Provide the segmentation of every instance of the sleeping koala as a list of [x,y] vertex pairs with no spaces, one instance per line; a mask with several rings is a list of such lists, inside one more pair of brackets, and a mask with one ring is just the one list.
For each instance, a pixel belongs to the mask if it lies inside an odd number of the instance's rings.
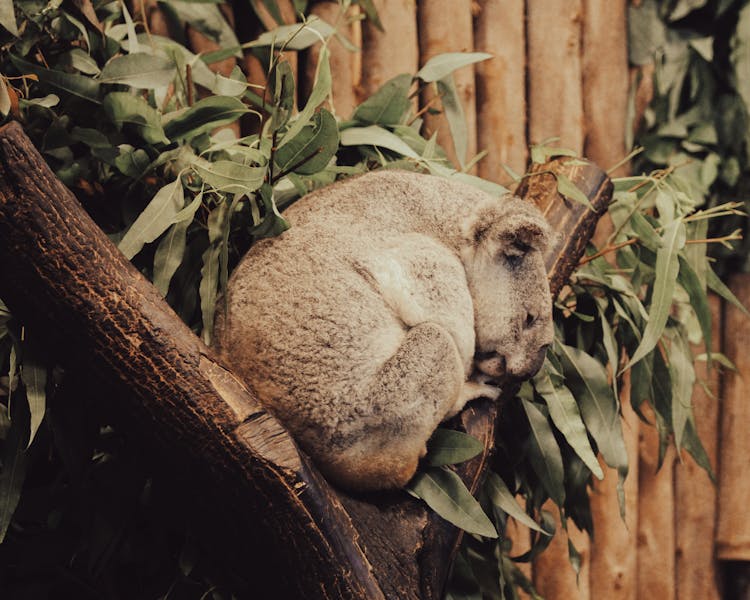
[[346,489],[371,490],[404,486],[413,475],[437,424],[460,411],[467,401],[482,396],[497,397],[498,389],[490,384],[502,375],[527,379],[539,369],[553,337],[550,294],[542,254],[548,239],[548,225],[536,207],[509,195],[499,199],[464,184],[437,177],[397,171],[374,172],[321,189],[301,199],[284,214],[293,226],[279,237],[258,242],[241,261],[229,281],[224,310],[218,309],[214,343],[225,360],[253,387],[261,400],[288,428],[326,476]]

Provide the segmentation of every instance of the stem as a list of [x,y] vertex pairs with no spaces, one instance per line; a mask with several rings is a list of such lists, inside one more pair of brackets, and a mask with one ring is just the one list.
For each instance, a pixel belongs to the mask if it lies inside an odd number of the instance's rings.
[[271,184],[273,184],[288,174],[293,172],[297,169],[311,160],[323,151],[323,147],[321,146],[316,149],[313,153],[306,157],[302,159],[287,169],[283,171],[271,179]]
[[614,245],[609,245],[592,255],[584,257],[580,260],[578,265],[579,267],[605,255],[618,250],[624,247],[632,245],[640,241],[640,238],[632,238]]

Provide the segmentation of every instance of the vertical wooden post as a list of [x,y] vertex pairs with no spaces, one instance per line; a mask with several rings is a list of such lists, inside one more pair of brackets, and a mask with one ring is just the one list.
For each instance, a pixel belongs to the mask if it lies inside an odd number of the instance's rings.
[[[675,600],[675,532],[674,509],[673,468],[675,455],[672,446],[668,450],[663,465],[658,471],[659,437],[657,429],[651,426],[640,427],[638,482],[637,562],[637,577],[635,598],[646,598],[653,597],[662,600]],[[647,409],[643,409],[648,418],[653,423],[653,412]]]
[[[558,507],[550,501],[545,505],[545,509],[553,513],[556,521],[556,533],[549,547],[535,559],[533,567],[533,580],[535,588],[540,595],[548,600],[565,600],[569,599],[586,600],[590,599],[589,578],[589,568],[590,563],[588,534],[579,531],[571,521],[568,522],[568,534],[562,529],[558,514]],[[581,570],[577,577],[568,559],[568,536],[581,555]]]
[[[747,431],[750,420],[750,352],[750,319],[733,306],[726,307],[724,330],[725,355],[737,366],[738,373],[725,372],[723,400],[721,408],[721,442],[719,464],[719,509],[716,548],[718,559],[750,561],[750,521],[747,517],[748,498],[750,498],[750,478],[748,472],[750,449],[750,436]],[[746,306],[750,306],[750,274],[733,274],[730,283],[730,287],[739,300]]]
[[526,135],[526,54],[525,9],[524,0],[479,0],[474,26],[475,50],[492,54],[493,58],[476,65],[477,127],[477,150],[487,150],[489,155],[478,164],[478,176],[497,182],[507,183],[510,177],[501,165],[505,164],[521,175],[526,169],[528,146]]
[[368,21],[362,24],[362,66],[361,89],[362,98],[367,97],[373,93],[386,81],[397,75],[405,73],[414,74],[418,68],[419,56],[417,32],[416,0],[373,0],[385,32],[381,31]]
[[629,473],[625,482],[626,516],[625,522],[620,518],[616,486],[618,474],[611,470],[605,471],[605,480],[596,483],[590,498],[595,531],[591,549],[591,569],[590,574],[591,598],[613,600],[635,600],[637,575],[636,570],[636,535],[638,519],[638,451],[639,419],[630,406],[630,375],[626,372],[621,394],[622,412],[624,418],[623,431],[629,462]]
[[[471,52],[473,48],[472,0],[421,0],[418,5],[420,64],[424,65],[433,56],[447,52]],[[455,71],[453,75],[459,99],[465,114],[467,134],[466,156],[457,156],[445,115],[425,115],[425,126],[428,136],[437,131],[439,144],[445,149],[451,162],[458,168],[476,154],[476,120],[474,66],[470,65]],[[430,86],[423,96],[423,103],[435,102],[433,98],[434,93]]]
[[538,143],[549,137],[560,137],[559,144],[581,153],[584,146],[581,41],[582,0],[528,0],[527,5],[529,136],[531,143]]
[[[717,490],[706,472],[689,457],[675,468],[676,571],[675,575],[676,597],[680,600],[719,600],[718,574],[714,549],[714,538],[717,520]],[[709,371],[704,363],[696,363],[697,380],[693,393],[693,406],[698,433],[715,472],[717,467],[720,387],[718,365]],[[709,296],[712,316],[712,335],[714,350],[721,348],[721,303],[718,296]],[[700,381],[706,382],[710,394],[701,386]],[[694,348],[695,355],[703,352],[705,348]]]

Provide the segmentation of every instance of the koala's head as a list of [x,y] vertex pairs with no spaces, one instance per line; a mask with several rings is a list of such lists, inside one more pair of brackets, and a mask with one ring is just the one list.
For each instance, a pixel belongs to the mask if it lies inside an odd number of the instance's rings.
[[474,304],[476,341],[475,364],[478,370],[493,378],[505,375],[520,379],[532,376],[542,365],[547,347],[553,341],[552,304],[543,255],[551,234],[548,224],[537,208],[528,202],[507,195],[503,200],[480,205],[465,226],[462,256]]

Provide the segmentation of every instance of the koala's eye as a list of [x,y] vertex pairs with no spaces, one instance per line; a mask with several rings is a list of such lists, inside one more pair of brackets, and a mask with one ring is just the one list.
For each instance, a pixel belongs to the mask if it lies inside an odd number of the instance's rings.
[[520,242],[514,242],[504,249],[502,254],[505,261],[509,267],[514,268],[520,266],[524,258],[531,248],[527,245]]

